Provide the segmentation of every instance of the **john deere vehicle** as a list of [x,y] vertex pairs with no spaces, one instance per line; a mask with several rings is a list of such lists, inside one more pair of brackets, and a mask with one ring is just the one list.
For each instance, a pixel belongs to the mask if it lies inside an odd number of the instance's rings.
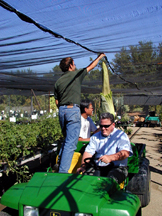
[[148,113],[150,114],[146,116],[145,121],[145,126],[149,126],[147,127],[152,126],[161,126],[160,120],[158,116],[155,114],[155,111],[152,111]]
[[[1,199],[1,204],[8,207],[6,212],[0,212],[1,216],[13,215],[26,216],[100,216],[98,215],[107,216],[141,216],[141,208],[149,204],[150,196],[149,184],[150,180],[149,162],[145,157],[145,145],[141,144],[132,144],[134,154],[131,158],[130,156],[128,165],[129,175],[123,185],[118,185],[113,179],[104,177],[88,175],[87,174],[81,175],[71,173],[67,174],[48,172],[39,172],[34,174],[31,180],[27,183],[18,184],[13,186],[4,193]],[[77,153],[76,151],[77,158],[81,159],[81,153],[78,151],[82,151],[83,143],[78,143]],[[76,166],[72,167],[71,172],[74,172]],[[79,160],[77,159],[75,163],[78,164]]]

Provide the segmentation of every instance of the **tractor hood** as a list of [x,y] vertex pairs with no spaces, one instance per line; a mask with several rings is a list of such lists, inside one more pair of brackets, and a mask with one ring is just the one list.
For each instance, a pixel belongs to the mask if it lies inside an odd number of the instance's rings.
[[[114,210],[120,206],[127,205],[129,210],[129,205],[130,201],[128,201],[122,191],[119,191],[119,186],[113,179],[93,176],[72,174],[50,173],[35,173],[29,183],[25,184],[20,184],[16,186],[11,187],[2,197],[1,203],[8,206],[13,208],[13,201],[16,207],[16,203],[18,201],[16,209],[18,209],[18,202],[20,207],[23,205],[38,207],[40,209],[48,209],[60,211],[73,212],[85,212],[93,214],[100,212],[101,208],[106,210],[113,208]],[[16,198],[13,199],[15,191],[17,193]],[[137,208],[136,204],[130,207]],[[139,206],[140,204],[137,197],[136,203],[137,201]],[[135,199],[134,194],[129,196],[133,196],[132,199]],[[116,194],[118,195],[112,199],[112,197]],[[119,201],[117,197],[121,197]]]
[[28,184],[25,189],[21,197],[20,202],[24,205],[30,205],[32,206],[65,211],[71,211],[76,212],[85,209],[85,205],[88,203],[89,208],[90,212],[94,212],[96,207],[97,202],[99,207],[102,203],[109,199],[109,196],[107,192],[113,189],[117,191],[115,181],[113,185],[113,180],[109,179],[105,179],[98,177],[89,176],[83,175],[70,174],[52,173],[36,173],[32,179]]

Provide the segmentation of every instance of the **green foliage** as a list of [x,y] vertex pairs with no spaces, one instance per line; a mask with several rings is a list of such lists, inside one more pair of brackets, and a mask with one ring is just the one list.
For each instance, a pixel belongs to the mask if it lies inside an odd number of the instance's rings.
[[55,113],[57,108],[54,97],[50,97],[50,109],[52,109]]
[[161,123],[162,121],[162,111],[159,115],[159,119]]
[[97,81],[102,81],[102,74],[100,70],[99,69],[95,69],[93,70],[86,75],[84,79],[84,82],[88,81],[99,80]]
[[51,69],[50,72],[45,74],[44,73],[44,77],[55,77],[56,81],[60,76],[61,73],[62,75],[62,72],[59,66],[60,65],[57,65],[53,67],[51,72]]
[[120,121],[124,123],[129,121],[130,119],[130,115],[129,117],[127,113],[124,113],[122,116]]
[[28,155],[33,156],[38,150],[42,152],[48,152],[46,151],[50,149],[52,143],[56,142],[62,139],[63,138],[59,122],[58,117],[54,118],[45,118],[45,117],[41,119],[36,121],[21,123],[23,124],[18,124],[12,123],[8,121],[1,121],[0,124],[0,165],[1,167],[4,163],[7,164],[7,172],[6,170],[7,174],[9,171],[16,172],[18,181],[23,178],[23,179],[27,179],[28,178],[24,176],[23,172],[27,172],[27,171],[26,167],[22,168],[15,168],[18,160],[20,158]]
[[58,118],[46,118],[48,119],[43,119],[40,123],[39,129],[39,133],[37,137],[37,146],[38,146],[43,149],[46,150],[48,149],[49,145],[53,143],[58,141],[63,138],[61,129]]
[[125,131],[124,131],[127,135],[131,135],[133,130],[130,128],[129,129],[125,129]]
[[162,112],[162,106],[160,105],[156,105],[156,114],[160,115]]
[[30,174],[28,166],[24,165],[25,166],[18,166],[16,161],[13,161],[12,167],[11,165],[9,170],[8,168],[6,172],[7,176],[9,173],[10,172],[15,173],[16,175],[16,181],[15,185],[16,184],[29,181],[31,179],[32,175],[33,174]]
[[140,112],[144,111],[144,109],[148,108],[145,106],[134,105],[130,105],[129,108],[130,110],[128,111],[133,112]]
[[[4,95],[0,96],[0,111],[5,110],[6,107],[8,109],[5,111],[10,111],[8,110],[13,108],[11,107],[19,107],[20,111],[23,106],[30,106],[31,104],[31,94],[30,96],[16,95],[12,95],[12,90],[10,95]],[[33,97],[33,109],[39,110],[39,106],[40,104],[41,109],[46,110],[49,108],[45,105],[49,103],[46,102],[46,96],[42,95],[44,96],[37,96],[37,100]],[[13,73],[14,77],[16,75],[33,75],[30,77],[35,77],[39,76],[38,74],[34,72],[29,68],[26,70],[18,70],[15,72],[11,72],[11,76]],[[49,74],[54,73],[50,71]],[[39,105],[38,105],[37,101],[39,102]]]
[[129,109],[129,105],[123,105],[122,107],[122,111],[125,112],[129,112],[130,108]]
[[52,70],[55,74],[56,73],[62,72],[60,67],[58,66],[60,65],[56,65],[56,66],[52,68]]
[[[7,95],[3,96],[0,96],[0,111],[5,110],[7,108],[8,108],[7,111],[15,107],[20,107],[18,108],[21,112],[22,107],[27,106],[31,106],[31,96],[14,95]],[[37,100],[36,102],[36,100],[34,96],[33,97],[33,109],[39,110],[39,106],[40,104],[41,109],[46,110],[48,110],[48,101],[49,97],[44,95],[40,96],[37,96]],[[39,105],[38,105],[37,101],[39,102]]]
[[[29,67],[27,70],[17,70],[17,72],[14,72],[13,74],[23,74],[23,75],[27,75],[29,74],[34,76],[37,76],[37,74],[30,69]],[[11,73],[12,73],[12,72]]]

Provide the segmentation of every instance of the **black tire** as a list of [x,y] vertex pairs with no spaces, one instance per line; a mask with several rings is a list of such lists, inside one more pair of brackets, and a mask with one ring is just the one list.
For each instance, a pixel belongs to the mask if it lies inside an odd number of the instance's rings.
[[141,207],[140,207],[136,215],[137,216],[141,216],[142,214],[142,212]]
[[148,205],[150,201],[150,181],[151,181],[149,165],[149,160],[145,158],[142,158],[142,161],[139,167],[139,173],[136,174],[130,179],[128,184],[126,188],[126,191],[128,191],[132,193],[137,195],[139,198],[141,202],[141,207],[144,207]]
[[138,195],[139,198],[141,202],[141,206],[144,207],[148,205],[150,201],[150,193],[151,195],[150,187],[151,177],[150,173],[150,169],[148,169],[148,177],[146,181],[146,189],[144,194]]
[[1,211],[0,212],[0,216],[11,216],[11,215],[5,212]]
[[0,216],[18,216],[19,214],[18,210],[12,209],[8,207],[4,208],[1,212],[0,210]]

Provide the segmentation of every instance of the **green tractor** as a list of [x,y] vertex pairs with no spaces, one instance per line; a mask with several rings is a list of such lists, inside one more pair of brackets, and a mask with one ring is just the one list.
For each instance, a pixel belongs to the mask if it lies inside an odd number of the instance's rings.
[[[1,197],[1,204],[8,207],[5,210],[0,212],[0,216],[16,215],[23,216],[100,216],[98,215],[107,216],[138,216],[142,215],[141,208],[149,204],[150,198],[150,190],[149,186],[150,180],[149,162],[145,157],[145,144],[132,144],[134,155],[129,158],[128,167],[129,174],[128,177],[122,186],[116,183],[113,179],[99,176],[88,175],[88,171],[82,175],[71,173],[66,174],[53,172],[49,172],[52,169],[48,169],[48,172],[36,172],[28,183],[23,183],[15,185],[8,189]],[[86,144],[83,142],[79,142],[77,148],[76,153],[81,159],[81,153]],[[78,165],[78,161],[74,163]],[[74,165],[73,170],[74,171]]]

